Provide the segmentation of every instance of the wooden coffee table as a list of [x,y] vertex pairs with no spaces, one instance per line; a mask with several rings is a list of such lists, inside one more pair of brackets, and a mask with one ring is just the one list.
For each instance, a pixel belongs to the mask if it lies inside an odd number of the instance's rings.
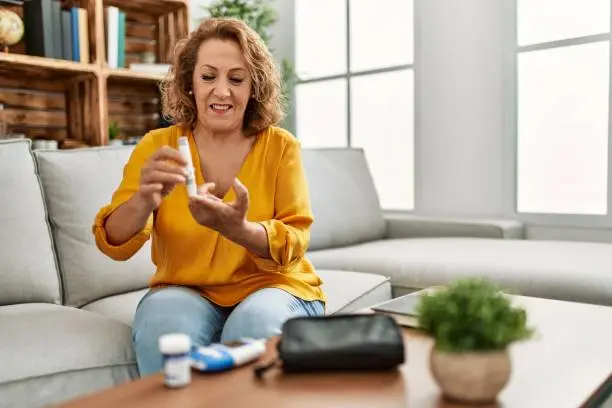
[[[280,370],[272,369],[260,381],[254,377],[252,365],[222,374],[208,375],[194,372],[192,384],[182,389],[168,389],[164,387],[162,375],[158,375],[131,382],[61,405],[62,408],[101,407],[107,408],[216,407],[312,408],[317,407],[405,407],[444,408],[465,406],[446,401],[441,394],[430,373],[428,363],[431,340],[418,331],[405,329],[407,363],[397,371],[381,373],[356,373],[283,375]],[[538,338],[512,346],[511,351],[513,370],[510,382],[500,395],[497,407],[543,408],[548,407],[561,408],[596,407],[603,397],[609,393],[612,386],[612,308],[576,303],[516,296],[515,301],[527,308],[530,323],[538,330]],[[264,360],[274,352],[273,341]]]

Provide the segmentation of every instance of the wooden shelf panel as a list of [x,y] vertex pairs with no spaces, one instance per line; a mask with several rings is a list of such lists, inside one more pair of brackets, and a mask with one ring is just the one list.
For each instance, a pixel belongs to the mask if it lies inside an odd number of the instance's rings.
[[51,81],[43,78],[32,78],[0,76],[0,101],[5,107],[4,115],[10,132],[23,133],[26,137],[34,139],[51,139],[60,142],[60,146],[68,139],[84,141],[91,139],[96,131],[88,117],[89,112],[86,101],[93,83],[97,81],[95,77],[88,79]]
[[161,108],[158,87],[155,82],[136,82],[132,81],[127,93],[124,82],[115,78],[109,78],[107,90],[108,96],[108,109],[109,125],[116,123],[120,130],[120,137],[142,136],[148,131],[159,126]]
[[187,0],[132,0],[128,1],[122,0],[103,0],[104,6],[115,6],[122,9],[145,10],[147,14],[153,14],[160,15],[190,7]]
[[11,53],[0,52],[0,71],[17,73],[17,71],[30,72],[34,73],[47,72],[70,74],[94,74],[98,69],[96,65],[92,64],[85,64],[77,62],[65,60]]
[[107,77],[112,80],[123,81],[133,81],[131,80],[146,82],[159,82],[164,79],[164,76],[156,74],[139,72],[127,69],[111,69],[105,68],[103,72],[104,72]]

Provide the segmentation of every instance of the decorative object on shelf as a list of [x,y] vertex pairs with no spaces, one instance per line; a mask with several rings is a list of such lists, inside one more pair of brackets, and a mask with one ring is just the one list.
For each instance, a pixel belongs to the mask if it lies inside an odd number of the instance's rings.
[[141,59],[142,63],[147,64],[155,64],[156,60],[156,56],[155,53],[147,51],[148,52],[143,52],[141,55]]
[[118,138],[120,131],[120,129],[116,121],[113,121],[109,127],[108,131],[109,139],[109,144],[112,145],[123,145],[123,140],[119,139]]
[[32,149],[35,150],[57,150],[58,148],[58,143],[56,140],[42,139],[34,139],[32,142]]
[[[240,19],[246,22],[257,33],[268,46],[272,37],[271,28],[277,21],[278,17],[276,12],[272,6],[270,0],[217,0],[205,8],[211,17],[232,17]],[[280,68],[282,76],[283,90],[284,95],[287,97],[291,89],[297,78],[294,72],[293,64],[287,59],[282,59]]]
[[9,52],[8,47],[17,44],[24,37],[24,25],[22,19],[14,12],[0,6],[0,51],[7,53]]
[[8,134],[8,125],[5,114],[5,109],[4,104],[0,103],[0,139],[1,139],[5,138]]
[[430,355],[430,368],[445,397],[453,400],[470,403],[492,403],[510,379],[511,363],[508,348],[513,342],[530,339],[535,331],[527,325],[527,317],[525,309],[512,305],[512,300],[497,287],[486,280],[473,278],[460,280],[445,288],[423,295],[417,307],[419,326],[436,341]]

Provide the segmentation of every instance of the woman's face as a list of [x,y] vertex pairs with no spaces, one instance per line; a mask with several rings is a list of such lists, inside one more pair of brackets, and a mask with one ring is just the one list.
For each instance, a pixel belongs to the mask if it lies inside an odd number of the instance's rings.
[[215,39],[211,39],[203,42],[200,46],[193,75],[193,94],[196,103],[198,119],[203,126],[213,132],[225,132],[243,128],[244,115],[251,93],[251,80],[243,54],[239,46],[235,41]]

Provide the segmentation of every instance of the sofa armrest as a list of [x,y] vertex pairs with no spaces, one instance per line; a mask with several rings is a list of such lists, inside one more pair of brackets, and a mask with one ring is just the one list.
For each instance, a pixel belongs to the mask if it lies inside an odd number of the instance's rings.
[[485,238],[512,239],[524,239],[524,228],[521,222],[510,220],[491,220],[469,219],[439,218],[427,217],[402,214],[385,214],[384,216],[386,223],[386,238],[390,239],[397,238],[438,237],[462,237]]

